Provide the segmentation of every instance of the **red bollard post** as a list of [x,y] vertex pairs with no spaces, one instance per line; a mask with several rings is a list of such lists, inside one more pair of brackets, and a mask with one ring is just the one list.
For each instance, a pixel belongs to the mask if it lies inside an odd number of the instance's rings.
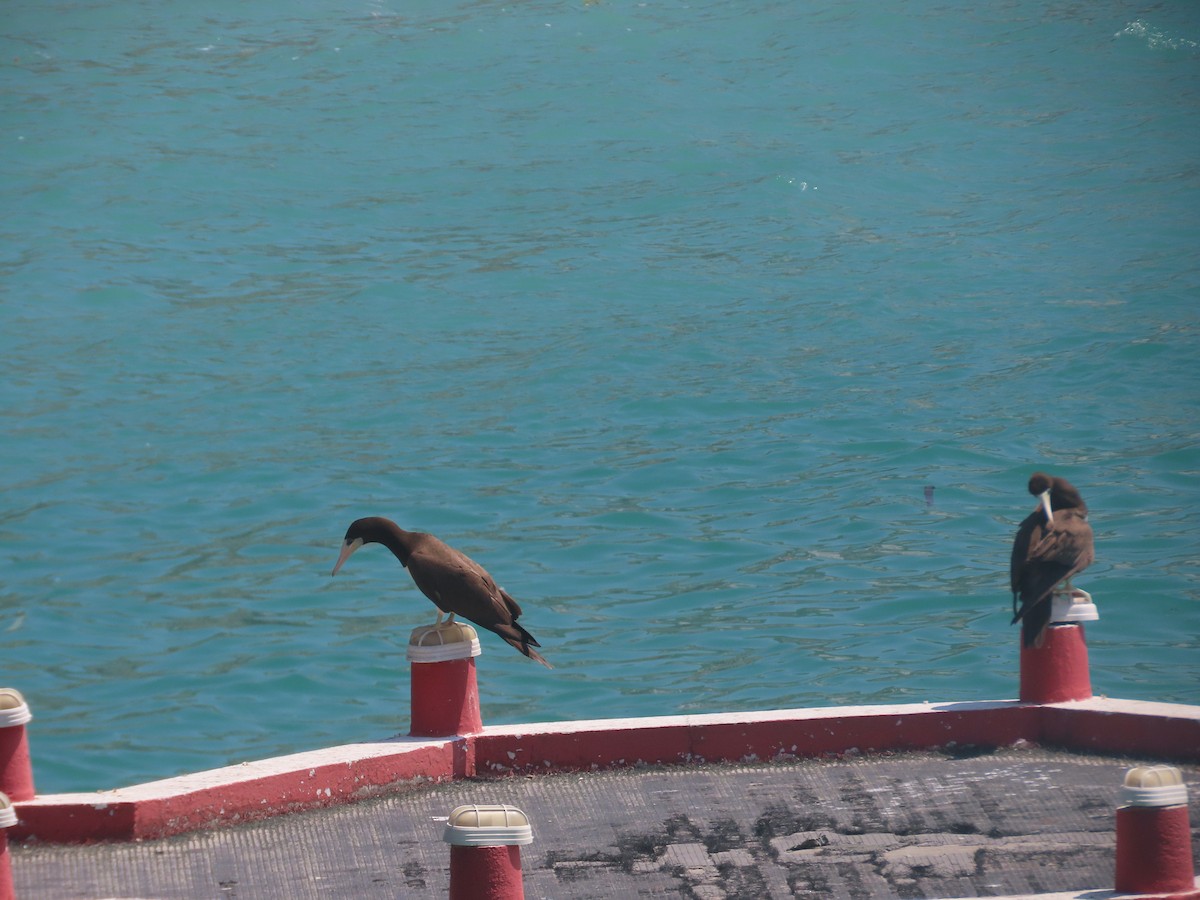
[[481,715],[474,657],[482,654],[477,634],[471,626],[456,621],[449,624],[421,627],[413,630],[407,651],[411,673],[411,718],[410,737],[437,737],[478,733],[483,729]]
[[0,900],[15,900],[15,892],[8,848],[7,829],[17,824],[17,817],[9,799],[4,793],[0,793]]
[[443,838],[451,847],[450,900],[524,900],[520,847],[532,843],[532,830],[527,816],[520,809],[505,805],[463,805],[453,810],[448,819]]
[[30,755],[25,726],[32,718],[29,708],[21,694],[14,689],[4,688],[0,690],[0,792],[6,793],[13,802],[34,799],[35,793]]
[[1192,853],[1187,791],[1179,769],[1169,766],[1148,766],[1129,769],[1122,785],[1116,816],[1116,854],[1115,891],[1138,894],[1159,893],[1181,894],[1186,897],[1200,897],[1196,884]]
[[1046,629],[1042,647],[1021,645],[1020,662],[1020,686],[1019,697],[1022,702],[1042,704],[1089,699],[1093,696],[1083,622],[1099,619],[1098,614],[1089,594],[1081,590],[1073,590],[1068,594],[1056,594],[1052,599],[1051,623]]

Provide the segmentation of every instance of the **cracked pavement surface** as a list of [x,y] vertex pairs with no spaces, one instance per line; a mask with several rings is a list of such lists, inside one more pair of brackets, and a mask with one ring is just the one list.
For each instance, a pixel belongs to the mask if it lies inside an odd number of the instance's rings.
[[[974,752],[902,754],[732,765],[657,768],[470,781],[421,786],[386,798],[159,841],[85,846],[12,846],[12,866],[18,896],[53,898],[141,897],[170,898],[304,898],[443,897],[449,892],[449,848],[441,841],[444,816],[461,803],[508,803],[524,809],[533,823],[534,843],[522,848],[525,897],[557,900],[642,897],[735,898],[950,898],[1112,888],[1118,787],[1128,766],[1149,762],[1024,747]],[[1180,766],[1190,787],[1192,826],[1200,825],[1200,766]]]

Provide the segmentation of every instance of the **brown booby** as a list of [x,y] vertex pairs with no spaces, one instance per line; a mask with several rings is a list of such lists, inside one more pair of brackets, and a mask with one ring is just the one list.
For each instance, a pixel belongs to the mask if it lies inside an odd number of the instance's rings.
[[1023,646],[1041,646],[1051,615],[1051,596],[1059,584],[1070,590],[1070,578],[1082,571],[1094,561],[1093,531],[1087,520],[1087,507],[1078,490],[1064,479],[1037,472],[1029,479],[1028,492],[1039,499],[1038,507],[1020,524],[1013,543],[1010,572],[1014,615],[1012,622],[1022,621]]
[[354,521],[346,532],[340,554],[331,574],[335,575],[350,556],[364,544],[379,543],[387,547],[408,571],[416,585],[438,608],[437,624],[441,626],[443,613],[449,614],[446,624],[451,623],[456,615],[495,633],[526,656],[550,668],[554,668],[533,648],[541,645],[516,621],[522,612],[517,602],[496,583],[484,568],[464,554],[427,533],[405,531],[387,518],[367,517]]

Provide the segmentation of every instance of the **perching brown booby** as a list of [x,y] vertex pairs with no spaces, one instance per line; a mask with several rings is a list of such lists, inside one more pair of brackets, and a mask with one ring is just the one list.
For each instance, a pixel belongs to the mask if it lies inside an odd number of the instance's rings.
[[405,531],[387,518],[368,517],[355,520],[347,530],[340,554],[331,574],[335,575],[350,556],[364,544],[379,543],[387,547],[408,570],[416,585],[438,608],[437,624],[441,624],[443,612],[449,614],[448,624],[457,615],[496,634],[525,655],[550,668],[554,668],[533,648],[541,645],[516,621],[522,612],[517,602],[497,585],[486,570],[467,556],[427,533]]
[[1037,472],[1029,479],[1028,492],[1039,499],[1039,505],[1019,526],[1013,545],[1010,570],[1014,615],[1012,623],[1022,620],[1023,646],[1040,646],[1051,615],[1051,594],[1060,583],[1070,591],[1070,578],[1082,571],[1094,561],[1093,531],[1087,520],[1087,507],[1077,489],[1064,479]]

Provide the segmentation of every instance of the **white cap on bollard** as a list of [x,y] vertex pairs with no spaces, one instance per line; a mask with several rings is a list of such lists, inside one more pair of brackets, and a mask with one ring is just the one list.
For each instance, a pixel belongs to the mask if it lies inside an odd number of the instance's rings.
[[6,794],[0,792],[0,828],[8,828],[16,825],[18,820],[16,812],[10,800]]
[[1119,801],[1121,806],[1146,807],[1162,807],[1184,805],[1188,802],[1187,787],[1178,768],[1165,765],[1135,767],[1128,770],[1120,790]]
[[1078,589],[1073,589],[1069,591],[1057,591],[1052,595],[1051,624],[1063,624],[1098,620],[1099,616],[1097,608],[1088,592]]
[[525,845],[533,843],[532,830],[527,815],[518,808],[507,805],[472,805],[457,806],[450,814],[443,836],[445,842],[454,846],[476,847]]
[[0,688],[0,728],[12,727],[27,724],[32,718],[30,710],[22,695],[17,690],[9,688]]
[[423,663],[432,663],[481,656],[481,646],[474,628],[462,622],[456,621],[451,623],[418,627],[412,631],[407,651],[407,658],[410,662]]

